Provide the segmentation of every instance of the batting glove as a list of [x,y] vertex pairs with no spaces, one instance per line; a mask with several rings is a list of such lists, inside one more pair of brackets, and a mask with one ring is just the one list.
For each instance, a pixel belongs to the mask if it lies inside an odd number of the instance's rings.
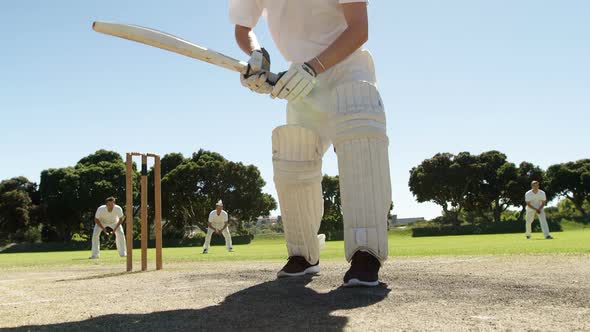
[[303,98],[308,95],[317,84],[316,73],[314,69],[306,63],[302,64],[292,64],[289,70],[281,74],[271,93],[271,98],[276,98],[285,99],[289,101],[295,101]]
[[263,94],[268,94],[272,91],[273,87],[268,81],[268,73],[270,70],[270,57],[267,51],[263,48],[260,50],[254,50],[251,55],[248,65],[246,73],[240,76],[241,84],[246,87],[255,92]]

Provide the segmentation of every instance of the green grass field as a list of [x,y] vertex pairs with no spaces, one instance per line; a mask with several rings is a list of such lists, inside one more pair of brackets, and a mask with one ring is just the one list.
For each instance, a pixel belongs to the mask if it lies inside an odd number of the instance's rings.
[[[554,233],[554,240],[545,240],[541,233],[534,233],[531,240],[526,240],[523,234],[466,235],[462,236],[424,237],[412,238],[409,230],[396,230],[389,233],[390,256],[477,255],[498,255],[548,253],[590,253],[590,229],[575,225],[566,225],[563,232]],[[284,240],[281,236],[257,236],[251,244],[235,246],[235,252],[229,254],[222,245],[212,247],[209,254],[203,255],[200,247],[164,248],[164,263],[236,261],[284,261],[287,255]],[[0,254],[0,269],[12,267],[57,266],[96,264],[125,264],[125,259],[118,256],[115,250],[103,250],[99,261],[88,260],[90,250],[81,251]],[[321,253],[321,260],[330,260],[343,259],[343,241],[327,242],[327,247]],[[135,266],[139,266],[140,251],[136,249],[133,254]],[[153,268],[154,249],[149,249],[150,268]]]

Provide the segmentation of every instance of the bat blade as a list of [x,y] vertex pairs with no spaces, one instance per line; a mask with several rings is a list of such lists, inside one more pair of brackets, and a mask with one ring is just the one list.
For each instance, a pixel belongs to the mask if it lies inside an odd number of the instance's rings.
[[97,21],[93,23],[93,30],[105,34],[141,43],[183,55],[234,71],[244,73],[247,68],[247,63],[207,48],[195,44],[183,39],[167,33],[152,29],[135,25],[112,23]]

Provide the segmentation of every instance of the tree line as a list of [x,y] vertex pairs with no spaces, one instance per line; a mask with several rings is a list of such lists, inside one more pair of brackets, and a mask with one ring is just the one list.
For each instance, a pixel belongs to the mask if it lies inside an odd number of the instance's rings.
[[580,216],[587,219],[590,205],[590,159],[585,159],[552,165],[545,170],[538,166],[526,161],[517,165],[509,161],[504,153],[497,151],[489,151],[476,155],[466,152],[456,154],[446,153],[438,153],[410,170],[409,188],[418,202],[431,202],[440,206],[443,212],[439,222],[459,225],[464,222],[475,223],[489,223],[502,221],[508,209],[512,208],[518,211],[517,220],[523,220],[526,206],[524,199],[524,195],[533,180],[539,181],[549,200],[556,198],[563,198],[574,207]]
[[[88,236],[94,224],[94,214],[98,206],[103,204],[105,197],[114,196],[120,206],[125,206],[125,162],[120,154],[114,151],[100,150],[79,160],[74,166],[48,169],[41,172],[39,185],[22,176],[0,181],[0,239],[13,241],[70,240],[76,235]],[[258,216],[267,215],[278,206],[272,196],[262,192],[265,182],[256,166],[230,161],[215,152],[200,150],[188,158],[177,152],[164,155],[161,160],[162,192],[162,215],[165,222],[163,229],[164,236],[172,237],[184,235],[186,227],[195,225],[205,230],[208,213],[214,208],[216,200],[221,199],[231,210],[232,221],[238,234],[243,229],[243,223],[255,220]],[[133,184],[134,190],[134,210],[138,210],[140,178],[138,167],[134,164]],[[148,173],[148,214],[153,217],[153,167]]]
[[[529,189],[531,181],[538,180],[550,200],[557,197],[564,198],[558,207],[570,215],[576,213],[587,220],[590,209],[590,158],[553,165],[546,170],[529,162],[523,162],[517,165],[507,160],[507,155],[497,151],[488,151],[478,155],[462,152],[456,155],[449,153],[438,153],[410,170],[409,188],[418,202],[433,202],[442,208],[442,216],[437,221],[455,225],[463,223],[489,223],[500,222],[510,215],[522,221],[525,209],[524,194]],[[39,185],[23,177],[16,177],[0,182],[0,240],[22,241],[57,240],[67,241],[80,234],[87,236],[92,229],[95,210],[109,196],[115,196],[119,205],[125,205],[125,163],[120,154],[114,151],[100,150],[79,160],[74,166],[48,169],[41,172]],[[179,153],[168,153],[161,158],[163,232],[165,237],[176,238],[184,236],[187,227],[196,226],[205,231],[207,216],[219,198],[229,208],[235,234],[246,233],[245,225],[251,224],[260,216],[267,215],[278,206],[273,197],[261,191],[265,184],[256,166],[233,162],[214,152],[200,150],[187,158]],[[320,232],[338,237],[343,227],[338,176],[325,175],[322,182],[324,198],[324,214]],[[133,184],[135,210],[139,209],[139,168],[134,164]],[[153,217],[153,168],[148,174],[148,214]]]

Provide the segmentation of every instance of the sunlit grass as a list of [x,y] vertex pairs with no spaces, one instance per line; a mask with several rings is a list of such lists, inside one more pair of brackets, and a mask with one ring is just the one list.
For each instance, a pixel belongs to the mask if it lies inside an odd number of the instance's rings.
[[[532,239],[526,240],[523,234],[464,235],[460,236],[422,237],[413,238],[408,230],[397,230],[390,232],[389,238],[390,256],[397,256],[468,255],[558,253],[590,253],[590,228],[566,227],[564,232],[554,233],[554,240],[545,240],[541,233],[534,233]],[[234,246],[235,252],[228,253],[223,245],[211,247],[208,254],[202,254],[202,247],[163,248],[164,263],[236,261],[237,262],[260,261],[282,261],[286,259],[287,253],[284,239],[280,236],[260,236],[255,238],[251,244]],[[0,269],[10,267],[65,266],[102,264],[106,265],[125,264],[125,258],[120,258],[115,250],[102,250],[100,260],[89,260],[90,250],[74,251],[0,254]],[[327,242],[326,248],[321,253],[321,261],[344,259],[343,241]],[[153,268],[155,253],[153,249],[148,249],[150,268]],[[135,266],[139,267],[140,251],[136,248],[133,254]]]

